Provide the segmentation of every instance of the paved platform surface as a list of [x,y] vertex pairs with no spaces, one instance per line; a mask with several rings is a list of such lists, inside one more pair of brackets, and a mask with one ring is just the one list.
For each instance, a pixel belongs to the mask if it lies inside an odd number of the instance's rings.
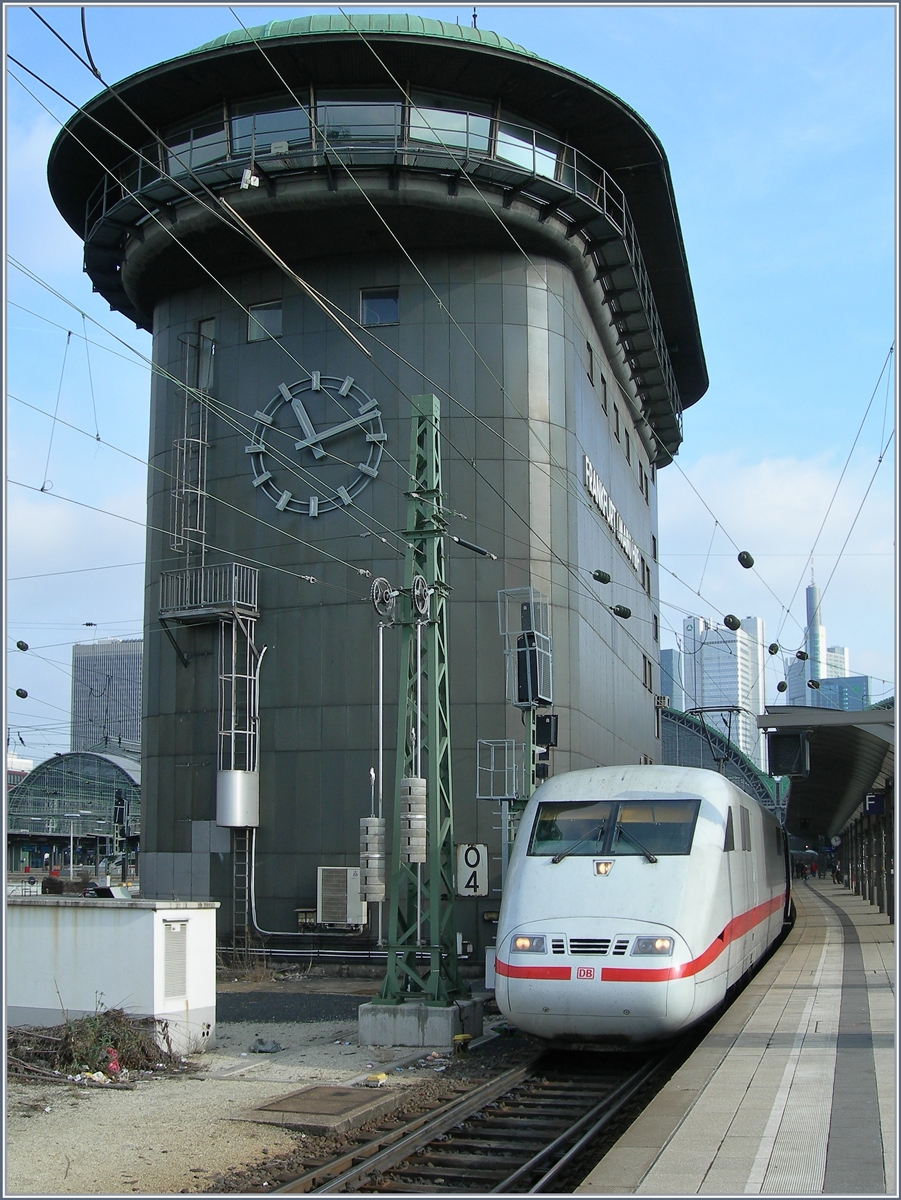
[[826,879],[795,884],[796,924],[783,945],[759,972],[694,1053],[575,1192],[590,1195],[737,1195],[756,1194],[898,1195],[896,1173],[895,1072],[895,927],[868,902]]

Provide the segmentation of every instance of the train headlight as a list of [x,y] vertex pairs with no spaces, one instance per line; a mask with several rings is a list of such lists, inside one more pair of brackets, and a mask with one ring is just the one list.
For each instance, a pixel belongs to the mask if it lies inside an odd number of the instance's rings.
[[633,955],[672,955],[674,939],[666,936],[652,937],[641,936],[635,939],[631,953]]
[[546,953],[546,939],[544,935],[517,935],[512,938],[511,949],[520,952],[529,952]]

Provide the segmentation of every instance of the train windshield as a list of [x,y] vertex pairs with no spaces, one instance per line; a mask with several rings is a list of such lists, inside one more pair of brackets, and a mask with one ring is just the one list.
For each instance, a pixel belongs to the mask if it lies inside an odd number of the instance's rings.
[[556,855],[561,853],[570,854],[594,855],[600,853],[610,822],[610,818],[615,805],[609,801],[546,803],[540,805],[529,850],[532,855]]
[[619,855],[650,853],[654,855],[686,855],[690,852],[695,825],[700,806],[700,800],[636,800],[620,804],[613,830],[609,853]]
[[536,856],[549,855],[556,857],[606,855],[657,857],[689,854],[700,805],[700,799],[631,799],[627,801],[587,801],[540,804],[528,852]]

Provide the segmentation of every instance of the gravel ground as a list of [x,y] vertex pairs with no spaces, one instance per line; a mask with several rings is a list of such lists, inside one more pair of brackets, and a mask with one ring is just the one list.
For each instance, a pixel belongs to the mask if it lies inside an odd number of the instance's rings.
[[[255,1020],[217,1021],[217,1047],[191,1061],[200,1068],[179,1076],[141,1080],[133,1091],[78,1088],[74,1085],[8,1082],[5,1196],[165,1194],[216,1190],[216,1181],[269,1159],[296,1157],[301,1133],[242,1119],[247,1110],[313,1083],[345,1083],[363,1078],[375,1069],[389,1073],[389,1087],[402,1088],[443,1079],[435,1064],[417,1065],[423,1054],[406,1048],[374,1050],[357,1045],[356,1006],[365,1001],[366,995],[300,995],[287,988],[264,996],[243,989],[219,994],[219,1012],[238,1011],[244,1005],[260,1014]],[[283,1049],[266,1055],[248,1051],[256,1038],[278,1042]],[[264,1019],[264,1012],[283,1014],[283,1005],[306,1017],[290,1020]],[[320,1019],[337,1012],[338,1019]]]

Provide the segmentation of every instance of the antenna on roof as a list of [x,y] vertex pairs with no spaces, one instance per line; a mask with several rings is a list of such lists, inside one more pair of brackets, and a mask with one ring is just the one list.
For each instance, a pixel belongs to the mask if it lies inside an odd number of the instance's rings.
[[473,8],[472,23],[472,27],[477,29],[477,11],[475,7]]

